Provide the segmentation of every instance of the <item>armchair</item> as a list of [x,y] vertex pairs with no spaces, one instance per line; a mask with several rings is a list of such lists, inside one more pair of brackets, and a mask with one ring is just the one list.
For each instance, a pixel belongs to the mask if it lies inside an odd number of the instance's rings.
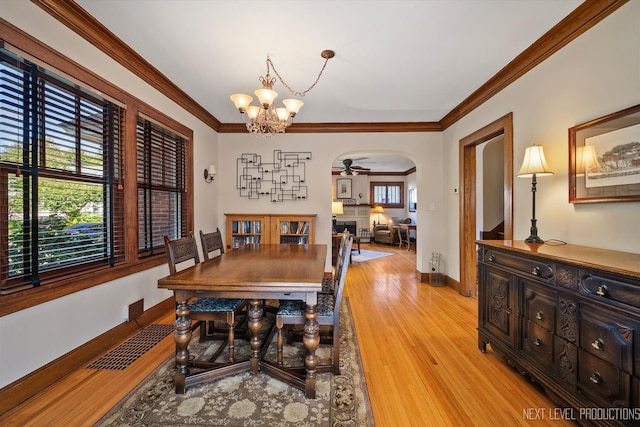
[[393,217],[389,224],[376,224],[374,231],[374,243],[381,243],[393,245],[399,245],[400,241],[398,229],[398,224],[402,223],[407,224],[413,223],[411,217]]

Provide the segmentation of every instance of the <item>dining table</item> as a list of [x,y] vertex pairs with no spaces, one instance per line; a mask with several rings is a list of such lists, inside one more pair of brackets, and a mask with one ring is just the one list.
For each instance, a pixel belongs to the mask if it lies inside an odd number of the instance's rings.
[[[319,326],[317,322],[317,297],[322,288],[327,250],[327,244],[256,244],[235,248],[217,257],[197,264],[158,280],[158,287],[173,291],[176,304],[175,338],[176,354],[175,393],[184,394],[189,386],[198,384],[248,370],[252,376],[262,372],[304,391],[307,398],[315,398],[315,391],[318,360],[315,353],[320,343]],[[189,344],[192,334],[188,303],[191,299],[204,297],[241,298],[249,301],[247,312],[247,326],[250,331],[250,359],[222,364],[198,373],[189,373]],[[263,326],[264,299],[287,300],[303,300],[306,304],[303,342],[306,352],[303,371],[287,368],[264,360],[264,348],[260,333]],[[269,334],[267,341],[273,336]]]

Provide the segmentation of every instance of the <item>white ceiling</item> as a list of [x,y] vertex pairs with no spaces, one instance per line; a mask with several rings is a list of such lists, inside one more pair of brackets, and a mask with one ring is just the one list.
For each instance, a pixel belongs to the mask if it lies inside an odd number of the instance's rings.
[[[319,53],[327,48],[337,53],[328,63],[318,85],[302,99],[305,103],[295,120],[300,123],[401,122],[437,122],[579,5],[581,0],[273,0],[75,0],[86,10],[223,123],[242,123],[241,117],[229,99],[231,93],[253,93],[260,85],[258,78],[265,74],[267,54],[287,84],[296,91],[305,91],[315,80],[324,62]],[[280,94],[276,102],[292,96],[278,81],[273,88]]]

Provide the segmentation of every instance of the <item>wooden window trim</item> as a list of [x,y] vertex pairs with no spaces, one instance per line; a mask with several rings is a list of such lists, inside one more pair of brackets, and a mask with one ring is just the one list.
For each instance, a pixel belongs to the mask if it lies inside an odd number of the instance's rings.
[[[370,199],[373,205],[391,209],[403,209],[405,206],[405,198],[404,181],[371,181],[370,184]],[[399,186],[400,188],[399,192],[400,200],[398,204],[383,203],[379,203],[375,202],[374,193],[374,188],[378,186]]]
[[126,106],[125,118],[124,183],[125,233],[125,264],[113,267],[105,267],[97,272],[72,274],[49,281],[43,281],[39,287],[0,296],[0,317],[114,280],[166,263],[166,259],[163,253],[139,260],[137,246],[137,193],[136,170],[136,123],[138,114],[142,114],[185,136],[188,140],[186,164],[187,168],[186,178],[187,198],[185,205],[187,219],[184,226],[188,230],[193,230],[194,223],[193,192],[193,131],[156,109],[113,85],[86,68],[3,20],[0,26],[0,44],[4,41],[28,53],[38,60],[50,65],[50,71],[63,73],[72,77],[82,84],[118,101]]

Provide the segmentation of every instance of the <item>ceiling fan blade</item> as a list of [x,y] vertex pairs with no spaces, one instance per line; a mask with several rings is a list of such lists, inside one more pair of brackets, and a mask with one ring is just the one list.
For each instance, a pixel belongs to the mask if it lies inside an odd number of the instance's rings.
[[372,170],[369,168],[367,168],[355,165],[353,165],[352,164],[351,169],[366,170]]

